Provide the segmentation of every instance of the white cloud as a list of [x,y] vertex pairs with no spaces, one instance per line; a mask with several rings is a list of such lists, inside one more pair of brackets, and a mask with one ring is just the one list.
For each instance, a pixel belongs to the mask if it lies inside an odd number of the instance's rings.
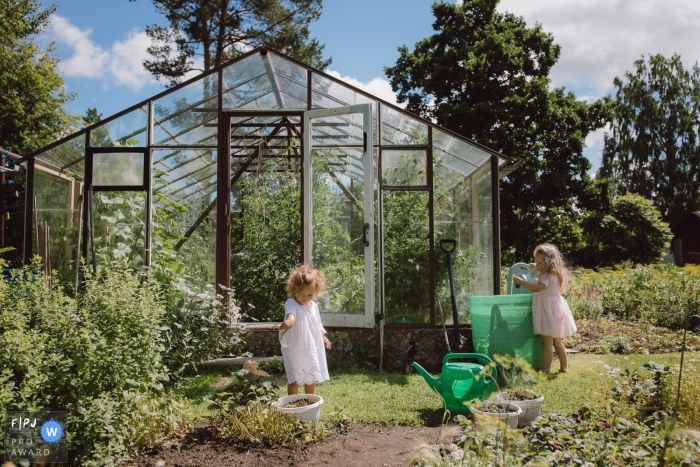
[[622,77],[626,71],[633,71],[633,62],[643,56],[660,53],[668,57],[675,53],[680,54],[687,69],[700,59],[700,50],[696,47],[700,40],[700,2],[694,0],[533,0],[526,2],[519,0],[502,0],[498,8],[499,12],[508,11],[525,18],[530,27],[539,22],[545,31],[552,33],[556,43],[562,46],[562,55],[550,74],[555,86],[562,86],[599,97],[611,92],[614,77]]
[[150,57],[146,50],[150,45],[150,38],[142,31],[132,30],[125,41],[118,41],[113,44],[110,51],[109,70],[116,84],[124,85],[136,90],[153,81],[151,74],[143,67],[143,61]]
[[368,82],[363,82],[350,76],[341,76],[339,72],[332,70],[326,70],[327,74],[335,78],[342,80],[348,84],[360,89],[388,102],[392,104],[397,105],[403,108],[406,104],[398,104],[396,100],[396,95],[391,88],[389,81],[381,77],[377,77]]
[[74,25],[67,19],[55,14],[51,18],[52,29],[47,33],[48,38],[56,42],[60,51],[64,57],[59,61],[58,69],[66,77],[102,79],[106,88],[114,86],[126,86],[134,90],[139,90],[146,85],[154,82],[152,76],[143,67],[142,63],[148,56],[147,49],[151,41],[143,31],[131,30],[124,41],[115,41],[108,50],[91,40],[92,28],[82,30]]
[[51,18],[52,31],[48,35],[59,44],[65,44],[74,52],[69,58],[65,58],[60,61],[58,67],[59,71],[66,76],[73,77],[102,78],[104,74],[105,66],[109,59],[109,54],[101,47],[95,44],[90,38],[93,29],[81,30],[72,24],[66,18],[53,14]]

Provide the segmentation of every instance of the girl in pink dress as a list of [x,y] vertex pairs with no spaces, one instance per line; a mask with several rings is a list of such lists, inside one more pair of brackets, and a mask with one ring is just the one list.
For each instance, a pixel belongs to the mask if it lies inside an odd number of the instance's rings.
[[568,372],[568,361],[566,351],[561,339],[573,335],[577,330],[572,314],[565,300],[560,294],[566,291],[567,281],[567,271],[561,255],[556,246],[549,244],[543,244],[536,247],[534,252],[535,262],[530,264],[538,273],[537,283],[531,283],[517,276],[513,276],[513,281],[534,293],[532,305],[534,332],[541,335],[543,344],[543,372],[549,373],[553,357],[552,346],[556,351],[560,364],[559,372]]
[[325,279],[321,271],[303,265],[291,272],[286,285],[286,290],[289,298],[285,304],[285,318],[280,327],[280,340],[283,359],[288,382],[288,395],[298,394],[300,384],[304,384],[305,394],[314,394],[316,382],[322,382],[329,379],[325,350],[331,348],[331,344],[325,335],[326,331],[322,324],[318,307],[313,300],[321,294],[325,286]]

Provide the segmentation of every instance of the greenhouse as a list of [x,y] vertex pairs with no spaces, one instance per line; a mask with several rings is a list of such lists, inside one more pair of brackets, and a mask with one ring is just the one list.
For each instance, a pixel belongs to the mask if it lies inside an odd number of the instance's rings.
[[275,51],[260,48],[21,158],[25,170],[24,262],[38,254],[44,259],[46,271],[54,270],[65,283],[78,283],[81,261],[96,271],[105,260],[118,259],[135,268],[174,272],[183,291],[195,294],[213,290],[217,284],[228,289],[247,316],[257,321],[280,321],[286,274],[302,261],[325,272],[328,288],[320,303],[324,325],[347,328],[373,328],[380,319],[387,325],[440,326],[439,304],[447,312],[450,302],[450,288],[441,239],[455,239],[454,282],[460,322],[468,322],[468,296],[500,294],[500,264],[498,180],[507,171],[504,156]]

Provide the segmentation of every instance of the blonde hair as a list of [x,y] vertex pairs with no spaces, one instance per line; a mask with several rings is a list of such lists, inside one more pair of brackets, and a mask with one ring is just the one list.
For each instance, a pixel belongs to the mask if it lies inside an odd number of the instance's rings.
[[288,297],[294,297],[301,292],[304,286],[313,285],[314,287],[315,296],[319,296],[325,288],[325,277],[321,271],[311,268],[305,264],[290,272],[286,285],[286,290]]
[[544,262],[543,275],[548,276],[554,275],[557,276],[559,283],[559,293],[563,293],[566,292],[568,285],[568,272],[563,258],[557,247],[551,244],[546,243],[536,246],[533,256],[542,255]]

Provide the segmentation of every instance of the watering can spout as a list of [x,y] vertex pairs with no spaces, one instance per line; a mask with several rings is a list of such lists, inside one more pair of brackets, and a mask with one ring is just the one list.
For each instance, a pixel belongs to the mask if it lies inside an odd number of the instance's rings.
[[441,381],[439,378],[435,378],[416,362],[413,362],[412,365],[425,380],[428,385],[434,390],[439,392],[438,389],[441,385]]

